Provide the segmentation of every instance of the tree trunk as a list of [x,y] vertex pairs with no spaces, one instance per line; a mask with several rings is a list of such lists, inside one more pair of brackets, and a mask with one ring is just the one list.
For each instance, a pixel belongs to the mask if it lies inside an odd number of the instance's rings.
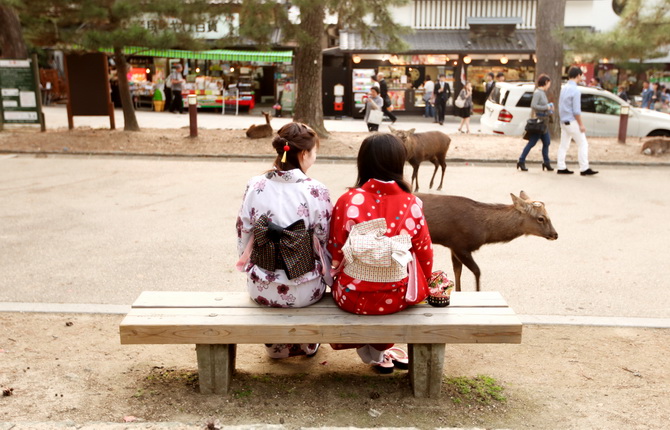
[[0,57],[7,58],[11,58],[24,59],[28,57],[27,49],[23,37],[20,21],[15,11],[9,5],[0,4],[0,28],[3,28],[0,32],[0,50],[2,51]]
[[124,118],[124,131],[139,131],[140,129],[136,117],[128,82],[127,73],[127,65],[125,56],[123,53],[122,48],[114,47],[114,57],[116,64],[120,96]]
[[558,103],[560,94],[563,63],[563,43],[558,37],[558,33],[564,29],[565,12],[566,0],[538,0],[536,26],[536,50],[537,54],[536,78],[541,74],[548,74],[552,84],[547,94],[549,101],[555,103],[555,120],[550,126],[550,134],[552,139],[558,139],[560,132],[560,126],[558,118]]
[[295,122],[302,122],[308,125],[322,138],[328,138],[328,133],[324,126],[322,90],[322,40],[324,33],[325,10],[322,2],[314,1],[301,6],[300,16],[301,20],[300,28],[308,35],[307,39],[300,43],[296,53],[295,66],[295,74],[297,86],[296,103],[293,118]]

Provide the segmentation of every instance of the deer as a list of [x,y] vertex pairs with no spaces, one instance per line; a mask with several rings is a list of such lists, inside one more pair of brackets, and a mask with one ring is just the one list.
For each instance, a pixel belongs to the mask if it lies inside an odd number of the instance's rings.
[[450,248],[455,280],[455,291],[461,291],[461,280],[460,282],[463,264],[474,274],[476,282],[476,290],[480,292],[480,270],[471,254],[485,244],[509,242],[523,235],[535,235],[552,241],[557,239],[558,235],[547,213],[544,203],[530,199],[525,192],[521,191],[518,197],[511,193],[512,205],[483,203],[459,196],[428,194],[417,194],[423,205],[424,215],[433,243]]
[[448,135],[439,131],[433,131],[416,133],[414,128],[405,131],[389,127],[390,131],[402,141],[407,150],[407,160],[413,169],[410,187],[415,184],[414,192],[419,192],[418,175],[419,165],[424,161],[429,161],[435,165],[435,168],[428,188],[432,188],[438,167],[441,166],[442,174],[438,191],[442,189],[446,165],[446,155],[450,145],[451,139]]
[[266,120],[266,124],[256,125],[251,125],[246,131],[246,136],[253,139],[271,137],[273,134],[273,130],[270,124],[270,121],[272,117],[269,112],[262,112]]

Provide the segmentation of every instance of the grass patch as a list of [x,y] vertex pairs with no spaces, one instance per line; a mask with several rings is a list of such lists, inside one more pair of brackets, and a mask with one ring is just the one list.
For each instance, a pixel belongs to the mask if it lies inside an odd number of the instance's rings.
[[463,377],[448,378],[445,380],[446,386],[445,390],[455,404],[459,404],[476,402],[476,403],[488,405],[494,402],[505,402],[506,398],[503,394],[504,389],[494,378],[483,375],[479,375],[473,378]]

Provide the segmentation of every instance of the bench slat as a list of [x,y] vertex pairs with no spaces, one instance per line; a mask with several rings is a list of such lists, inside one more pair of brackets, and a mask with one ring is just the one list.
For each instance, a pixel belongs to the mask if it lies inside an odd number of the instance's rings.
[[493,308],[488,309],[455,309],[451,312],[439,313],[419,313],[403,312],[398,314],[378,316],[359,316],[340,312],[336,314],[328,313],[305,312],[282,315],[240,314],[236,312],[212,313],[208,310],[162,309],[160,313],[132,310],[120,324],[121,344],[180,344],[305,343],[483,343],[521,343],[522,323],[510,308]]
[[[156,291],[143,291],[131,307],[136,308],[248,308],[259,307],[250,298],[247,292],[178,292]],[[450,307],[506,307],[507,303],[499,292],[452,292]],[[336,307],[331,295],[328,294],[319,302],[309,307],[328,308]]]

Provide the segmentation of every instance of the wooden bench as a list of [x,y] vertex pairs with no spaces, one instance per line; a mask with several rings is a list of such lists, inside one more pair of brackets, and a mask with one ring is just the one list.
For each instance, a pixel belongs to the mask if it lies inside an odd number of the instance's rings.
[[442,308],[421,304],[392,315],[374,316],[362,316],[341,311],[334,303],[331,296],[327,295],[318,303],[305,308],[274,308],[262,307],[252,302],[246,292],[143,292],[132,306],[130,313],[121,321],[120,332],[121,344],[196,344],[200,393],[228,394],[235,367],[236,344],[288,343],[401,343],[408,344],[410,366],[409,373],[414,395],[418,397],[438,397],[443,377],[445,344],[474,343],[521,343],[522,323],[498,292],[456,292],[452,294],[450,306]]

